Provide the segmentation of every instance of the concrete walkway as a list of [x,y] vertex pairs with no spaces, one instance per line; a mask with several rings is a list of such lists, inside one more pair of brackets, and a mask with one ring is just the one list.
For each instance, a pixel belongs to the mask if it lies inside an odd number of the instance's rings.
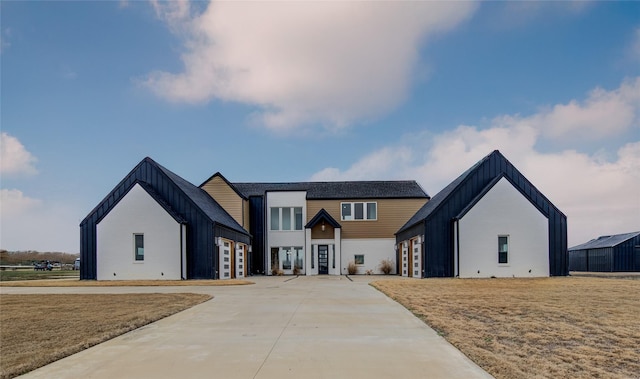
[[304,378],[492,378],[403,307],[368,285],[369,277],[356,277],[353,282],[345,277],[265,277],[251,279],[256,285],[227,287],[141,287],[27,288],[1,288],[2,293],[48,292],[53,293],[192,292],[213,294],[214,299],[56,362],[27,374],[23,378]]

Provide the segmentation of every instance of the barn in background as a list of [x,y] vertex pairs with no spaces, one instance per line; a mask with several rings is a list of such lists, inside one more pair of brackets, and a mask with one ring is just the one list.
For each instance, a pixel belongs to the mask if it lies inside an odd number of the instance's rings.
[[633,232],[624,234],[601,236],[583,244],[569,248],[569,271],[617,272],[640,272],[640,232]]

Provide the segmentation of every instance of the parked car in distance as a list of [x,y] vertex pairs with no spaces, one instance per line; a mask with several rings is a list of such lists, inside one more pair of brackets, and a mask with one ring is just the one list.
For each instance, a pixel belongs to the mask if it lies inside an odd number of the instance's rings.
[[76,270],[80,270],[80,258],[76,258],[75,262],[74,263],[74,268],[72,269]]

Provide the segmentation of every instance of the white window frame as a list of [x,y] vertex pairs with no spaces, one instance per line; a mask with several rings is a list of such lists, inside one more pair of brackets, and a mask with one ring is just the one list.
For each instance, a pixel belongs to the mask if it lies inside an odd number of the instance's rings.
[[[143,263],[144,261],[145,256],[144,251],[144,233],[134,233],[133,236],[133,244],[134,262],[137,263]],[[136,241],[136,240],[138,236],[142,236],[142,253],[141,258],[143,259],[138,259],[138,255],[139,256],[137,251],[138,247]]]
[[[340,207],[340,213],[342,221],[377,221],[378,211],[377,202],[373,201],[361,201],[359,202],[341,202]],[[363,219],[355,219],[355,204],[362,204],[363,210]],[[373,203],[375,206],[375,218],[369,218],[368,205]],[[350,215],[345,216],[343,212],[344,205],[348,205],[350,210]]]
[[[303,207],[289,206],[285,206],[281,207],[269,207],[269,231],[281,231],[290,232],[288,231],[298,232],[304,230],[304,220]],[[290,217],[289,222],[292,229],[283,229],[283,209],[289,209],[289,213]],[[301,224],[299,229],[296,228],[296,209],[300,209],[300,214],[302,214]],[[272,215],[275,209],[278,213],[278,223],[277,228],[274,227]]]
[[[509,252],[510,248],[509,247],[510,243],[509,239],[509,235],[498,235],[498,264],[501,265],[508,265],[509,263]],[[502,248],[502,246],[500,246],[500,239],[505,237],[506,241],[506,246],[507,248],[505,252],[506,256],[506,262],[500,262],[500,254],[503,253]]]

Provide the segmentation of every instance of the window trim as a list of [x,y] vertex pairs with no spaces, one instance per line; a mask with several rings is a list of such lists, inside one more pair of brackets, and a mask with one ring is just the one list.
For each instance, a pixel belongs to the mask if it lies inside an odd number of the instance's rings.
[[[501,265],[508,265],[509,263],[509,235],[498,235],[498,264]],[[506,243],[502,245],[501,244],[500,242],[502,238],[506,239]],[[503,245],[506,245],[506,251],[502,251]],[[505,261],[503,263],[502,260],[502,255],[504,254]]]
[[[276,232],[299,232],[304,230],[304,207],[298,206],[277,206],[273,207],[269,207],[269,231]],[[288,222],[291,229],[283,229],[284,220],[285,218],[283,209],[289,209],[289,217]],[[274,228],[274,210],[277,210],[277,228]],[[298,226],[298,220],[296,216],[300,215],[299,219],[300,223]],[[295,213],[297,209],[299,209],[299,213]],[[297,228],[299,225],[299,229]]]
[[[352,202],[340,202],[340,213],[341,221],[378,221],[378,212],[377,201],[354,201]],[[356,204],[362,204],[362,219],[356,218]],[[369,205],[374,204],[375,206],[373,213],[375,213],[375,218],[369,218]],[[344,209],[347,204],[348,206],[349,214],[345,215]]]
[[[144,233],[134,233],[133,236],[133,257],[134,263],[143,263],[144,261]],[[138,241],[137,237],[139,236],[142,237],[141,241],[141,245],[142,253],[140,256],[138,253],[138,249],[141,247],[138,247]],[[140,257],[141,259],[138,258]]]

